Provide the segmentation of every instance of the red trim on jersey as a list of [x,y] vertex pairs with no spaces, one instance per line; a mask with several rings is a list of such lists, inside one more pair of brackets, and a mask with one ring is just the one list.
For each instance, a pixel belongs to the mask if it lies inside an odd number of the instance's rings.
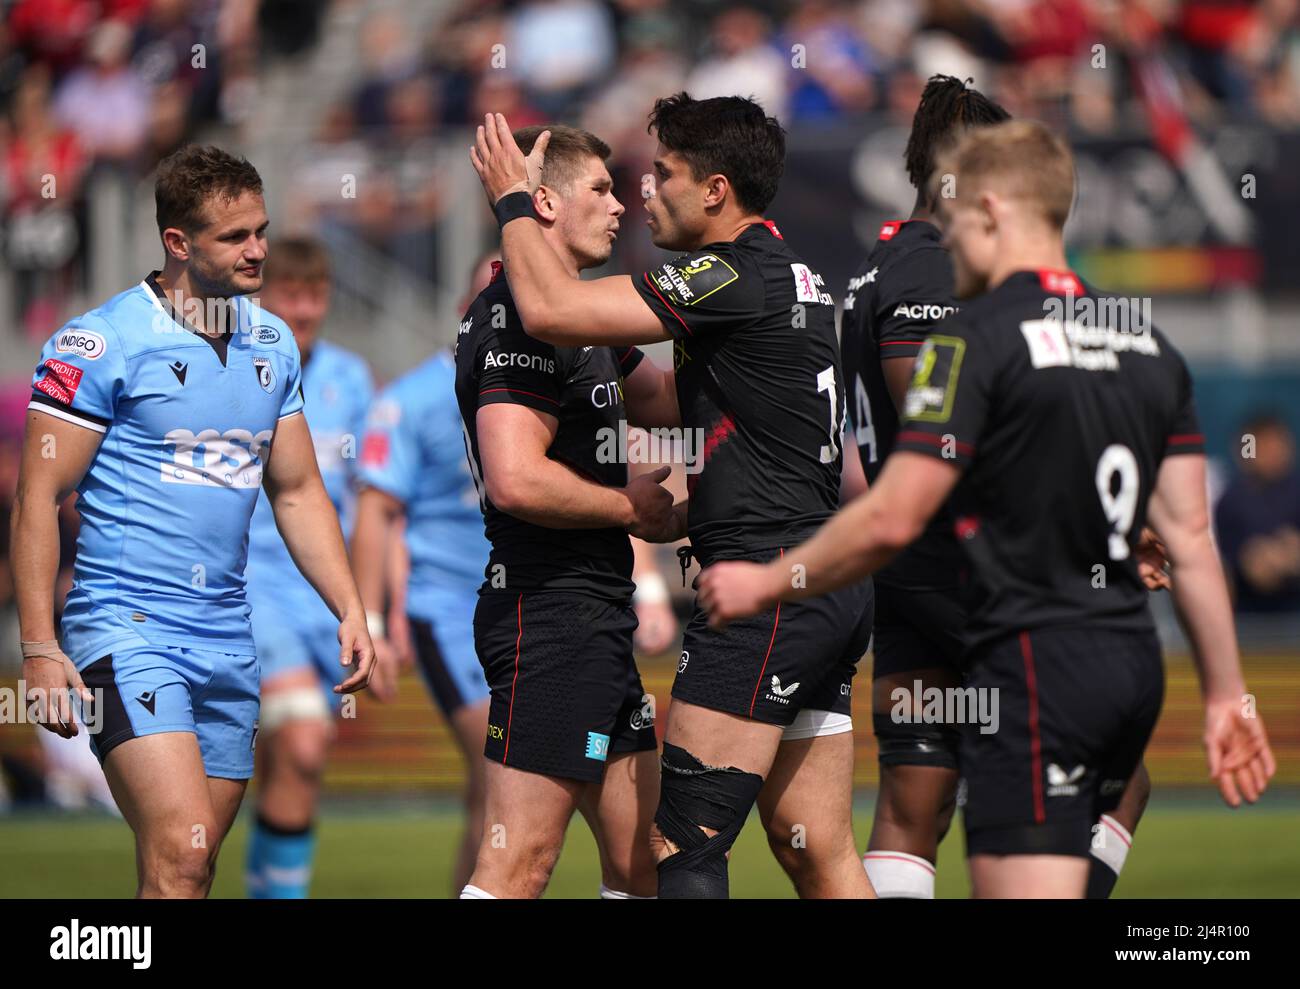
[[923,345],[925,341],[921,340],[904,340],[902,341],[885,341],[880,343],[880,346],[902,346],[906,345],[913,346],[919,346]]
[[862,858],[866,859],[881,860],[895,860],[922,867],[932,875],[936,874],[935,868],[923,860],[917,862],[917,857],[910,857],[894,854],[887,852],[875,852],[867,851]]
[[669,311],[670,311],[687,332],[689,335],[693,335],[689,327],[660,293],[650,278],[648,272],[643,272],[643,278],[646,283]]
[[765,220],[761,223],[770,231],[772,235],[779,239],[784,239],[773,221],[769,220]]
[[878,240],[889,240],[898,233],[901,228],[907,221],[903,220],[893,220],[883,224],[878,235]]
[[522,635],[522,594],[520,594],[517,601],[517,614],[518,632],[516,646],[516,654],[514,674],[512,681],[511,696],[508,712],[507,728],[505,742],[505,749],[503,755],[502,764],[505,765],[508,758],[508,753],[516,685],[517,683]]
[[1032,783],[1035,822],[1041,824],[1045,822],[1045,812],[1042,780],[1043,772],[1042,768],[1041,743],[1036,675],[1031,644],[1028,631],[1021,631],[1020,636],[1021,651],[1024,661],[1029,704],[1028,723],[1030,734]]
[[[906,430],[899,433],[896,438],[896,443],[903,442],[923,441],[936,446],[943,446],[945,440],[941,437],[914,430]],[[954,439],[957,452],[971,457],[974,453],[974,447],[964,442]]]
[[1178,434],[1167,437],[1166,445],[1183,444],[1189,444],[1193,443],[1198,444],[1205,442],[1203,434]]
[[[766,668],[772,651],[780,617],[781,602],[777,603],[772,633],[759,675],[754,690],[748,715],[752,718],[758,691],[762,684]],[[785,556],[783,547],[780,551],[780,557]]]
[[1061,271],[1049,269],[1039,269],[1037,272],[1042,288],[1049,293],[1072,295],[1082,295],[1086,293],[1076,275],[1070,271]]
[[494,260],[490,262],[491,268],[491,275],[489,284],[494,283],[503,272],[503,262],[498,260]]
[[551,398],[523,390],[504,387],[487,389],[480,392],[480,396],[492,393],[501,392],[507,392],[525,395],[543,400],[559,406],[561,403]]
[[1108,819],[1106,815],[1102,815],[1101,822],[1104,824],[1119,837],[1126,847],[1131,848],[1131,840],[1127,839],[1117,826]]

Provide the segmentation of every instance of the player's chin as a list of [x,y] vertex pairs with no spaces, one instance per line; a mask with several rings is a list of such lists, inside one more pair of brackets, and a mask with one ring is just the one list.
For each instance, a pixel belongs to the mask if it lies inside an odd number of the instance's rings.
[[229,295],[246,295],[260,290],[263,283],[263,277],[261,268],[249,271],[236,269],[228,281]]

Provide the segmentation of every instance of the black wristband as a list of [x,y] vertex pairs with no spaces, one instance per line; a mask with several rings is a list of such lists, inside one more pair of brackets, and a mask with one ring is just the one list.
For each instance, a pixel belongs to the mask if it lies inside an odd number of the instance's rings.
[[499,198],[494,207],[494,211],[499,227],[503,228],[507,223],[517,218],[526,217],[536,218],[531,195],[523,191],[516,191]]

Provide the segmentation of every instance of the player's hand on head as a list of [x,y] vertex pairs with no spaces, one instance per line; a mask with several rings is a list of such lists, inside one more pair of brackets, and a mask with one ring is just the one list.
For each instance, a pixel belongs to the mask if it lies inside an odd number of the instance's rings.
[[340,647],[340,663],[345,667],[352,667],[353,671],[343,682],[334,688],[335,693],[351,693],[367,688],[374,670],[375,648],[370,637],[363,612],[360,617],[350,614],[341,621],[338,632]]
[[510,193],[520,191],[532,194],[539,188],[545,153],[550,137],[550,131],[543,131],[526,157],[516,143],[504,115],[489,113],[476,131],[476,141],[470,152],[472,163],[481,180],[490,205],[495,205],[500,198]]
[[1142,531],[1137,547],[1136,554],[1139,575],[1148,590],[1155,591],[1171,589],[1172,583],[1168,568],[1169,562],[1164,544],[1150,527],[1145,527]]
[[750,562],[733,561],[718,563],[704,569],[694,582],[698,592],[698,603],[709,615],[709,626],[719,630],[731,621],[757,614],[769,608],[768,572],[766,565]]
[[1217,782],[1222,798],[1231,808],[1240,806],[1243,798],[1250,803],[1257,802],[1277,768],[1262,719],[1253,708],[1248,708],[1241,696],[1207,700],[1206,708],[1206,727],[1204,736],[1211,777]]
[[73,693],[77,695],[85,702],[91,702],[93,698],[72,661],[58,646],[56,642],[46,643],[23,643],[22,679],[26,686],[26,701],[35,704],[39,723],[48,730],[67,739],[78,735],[79,731],[73,707]]
[[661,484],[671,473],[670,466],[660,466],[653,471],[636,477],[623,489],[632,506],[633,519],[627,528],[629,533],[648,542],[668,542],[680,538],[679,520],[673,509],[673,495]]

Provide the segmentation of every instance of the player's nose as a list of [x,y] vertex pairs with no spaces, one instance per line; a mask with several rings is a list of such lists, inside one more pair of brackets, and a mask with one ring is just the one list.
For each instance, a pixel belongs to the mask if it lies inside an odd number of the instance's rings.
[[610,211],[611,215],[617,218],[622,216],[625,212],[625,206],[615,198],[612,198],[612,203]]

